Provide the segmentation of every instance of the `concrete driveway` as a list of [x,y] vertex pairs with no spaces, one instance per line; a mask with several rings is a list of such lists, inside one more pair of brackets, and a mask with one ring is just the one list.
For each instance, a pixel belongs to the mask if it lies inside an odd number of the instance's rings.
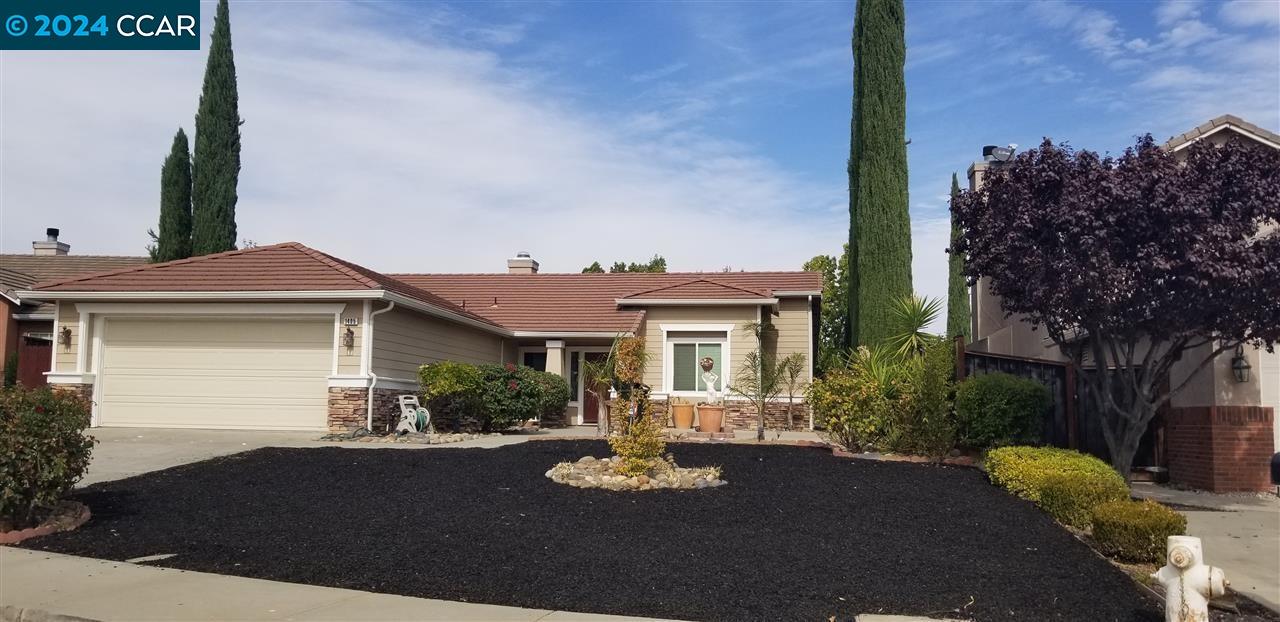
[[93,428],[88,432],[98,440],[87,475],[80,481],[81,486],[129,477],[179,465],[268,446],[319,446],[318,438],[320,433],[310,432],[167,429],[139,428]]
[[84,486],[99,482],[120,479],[184,464],[265,447],[343,447],[369,449],[491,448],[521,442],[537,437],[578,437],[591,434],[594,430],[581,428],[550,429],[532,433],[484,437],[464,442],[433,445],[398,443],[338,442],[317,440],[324,432],[219,430],[150,428],[103,428],[91,428],[88,433],[98,439],[88,472],[79,485]]
[[1133,490],[1135,495],[1166,503],[1179,504],[1188,508],[1178,510],[1188,518],[1187,534],[1201,538],[1207,563],[1222,568],[1233,589],[1280,613],[1280,498],[1273,495],[1216,494],[1204,492],[1180,490],[1147,483],[1134,483]]

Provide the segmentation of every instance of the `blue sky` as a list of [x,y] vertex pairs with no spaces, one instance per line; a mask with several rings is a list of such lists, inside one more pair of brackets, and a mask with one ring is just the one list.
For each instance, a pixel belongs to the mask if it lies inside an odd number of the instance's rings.
[[[544,3],[230,2],[242,100],[244,158],[239,207],[241,237],[261,243],[296,240],[385,271],[493,271],[517,250],[530,250],[550,271],[576,271],[593,260],[640,259],[661,252],[677,270],[794,269],[813,254],[837,252],[847,231],[846,182],[852,65],[849,48],[853,3]],[[1226,112],[1280,130],[1280,2],[907,2],[909,156],[917,290],[936,297],[945,294],[946,193],[952,171],[962,175],[984,144],[1034,144],[1045,136],[1095,150],[1119,151],[1144,131],[1162,140]],[[23,253],[46,226],[59,226],[78,253],[138,254],[157,215],[159,166],[178,125],[191,132],[205,52],[3,53],[0,57],[0,249]]]

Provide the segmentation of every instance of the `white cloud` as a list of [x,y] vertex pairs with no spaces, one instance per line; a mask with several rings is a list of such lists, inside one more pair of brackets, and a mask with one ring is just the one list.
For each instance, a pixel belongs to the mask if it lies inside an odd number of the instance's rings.
[[948,282],[948,256],[945,250],[950,242],[950,221],[948,216],[937,218],[922,218],[918,216],[913,219],[912,230],[913,264],[913,285],[917,294],[941,300],[944,305],[944,311],[932,327],[935,332],[945,332],[946,318],[945,305],[947,300]]
[[[490,52],[464,47],[425,26],[411,35],[388,32],[378,6],[323,2],[311,4],[242,3],[233,7],[233,29],[243,117],[243,162],[237,210],[241,236],[262,243],[295,240],[387,272],[501,270],[512,251],[529,250],[552,271],[576,271],[589,262],[663,254],[674,269],[796,268],[811,255],[840,248],[846,226],[843,190],[799,180],[741,145],[686,131],[617,127],[615,111],[586,111]],[[23,252],[45,226],[61,226],[75,253],[140,253],[157,216],[159,167],[176,127],[191,128],[205,59],[203,52],[5,54],[2,56],[0,214],[5,252]],[[289,29],[272,25],[288,18]]]
[[1280,23],[1280,3],[1273,0],[1231,0],[1222,4],[1219,10],[1220,17],[1227,23],[1238,26],[1275,25]]
[[1059,0],[1031,3],[1029,7],[1031,14],[1047,25],[1067,30],[1075,36],[1077,45],[1108,59],[1120,53],[1123,46],[1123,32],[1114,18],[1104,11]]
[[1199,8],[1202,3],[1198,0],[1165,0],[1157,6],[1155,13],[1158,25],[1170,25],[1183,20],[1196,18],[1200,15]]
[[669,76],[678,72],[684,69],[689,65],[685,62],[675,62],[673,63],[631,76],[632,82],[648,82]]

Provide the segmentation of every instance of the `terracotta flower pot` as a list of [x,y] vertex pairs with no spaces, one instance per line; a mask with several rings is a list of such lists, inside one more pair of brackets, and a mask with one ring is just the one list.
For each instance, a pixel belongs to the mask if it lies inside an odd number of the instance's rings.
[[675,428],[680,429],[690,429],[693,427],[694,415],[694,406],[691,404],[672,404],[671,410]]
[[701,432],[720,432],[722,425],[725,410],[724,406],[698,405],[698,430]]

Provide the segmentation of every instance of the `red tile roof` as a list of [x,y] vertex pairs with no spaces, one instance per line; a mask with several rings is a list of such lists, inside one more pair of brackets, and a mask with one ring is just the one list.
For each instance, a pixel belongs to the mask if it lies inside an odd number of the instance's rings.
[[626,296],[624,299],[637,301],[652,300],[686,300],[709,299],[751,299],[770,298],[768,294],[758,290],[753,290],[721,283],[704,278],[698,278],[679,283],[651,289]]
[[38,281],[69,278],[74,276],[97,273],[134,266],[146,265],[149,261],[148,257],[134,256],[57,255],[11,254],[0,254],[0,268],[29,275]]
[[617,333],[637,330],[645,312],[637,306],[620,308],[616,300],[633,296],[637,304],[656,299],[754,299],[771,297],[780,292],[820,292],[822,285],[820,273],[792,272],[567,274],[382,274],[293,242],[155,264],[150,264],[38,283],[32,289],[50,292],[129,292],[354,291],[385,290],[490,325],[516,331]]
[[340,291],[382,290],[392,292],[488,324],[492,321],[464,310],[443,298],[387,276],[294,242],[244,249],[162,263],[150,264],[38,283],[32,288],[43,291],[111,292],[140,291],[150,292]]
[[561,332],[625,332],[637,329],[644,311],[633,307],[620,308],[615,300],[639,293],[688,285],[690,289],[702,286],[689,283],[706,281],[721,285],[713,297],[725,298],[723,287],[738,288],[751,291],[749,298],[773,296],[777,292],[821,292],[822,274],[811,272],[735,272],[731,273],[696,273],[476,274],[394,274],[395,278],[435,293],[475,313],[516,331]]

